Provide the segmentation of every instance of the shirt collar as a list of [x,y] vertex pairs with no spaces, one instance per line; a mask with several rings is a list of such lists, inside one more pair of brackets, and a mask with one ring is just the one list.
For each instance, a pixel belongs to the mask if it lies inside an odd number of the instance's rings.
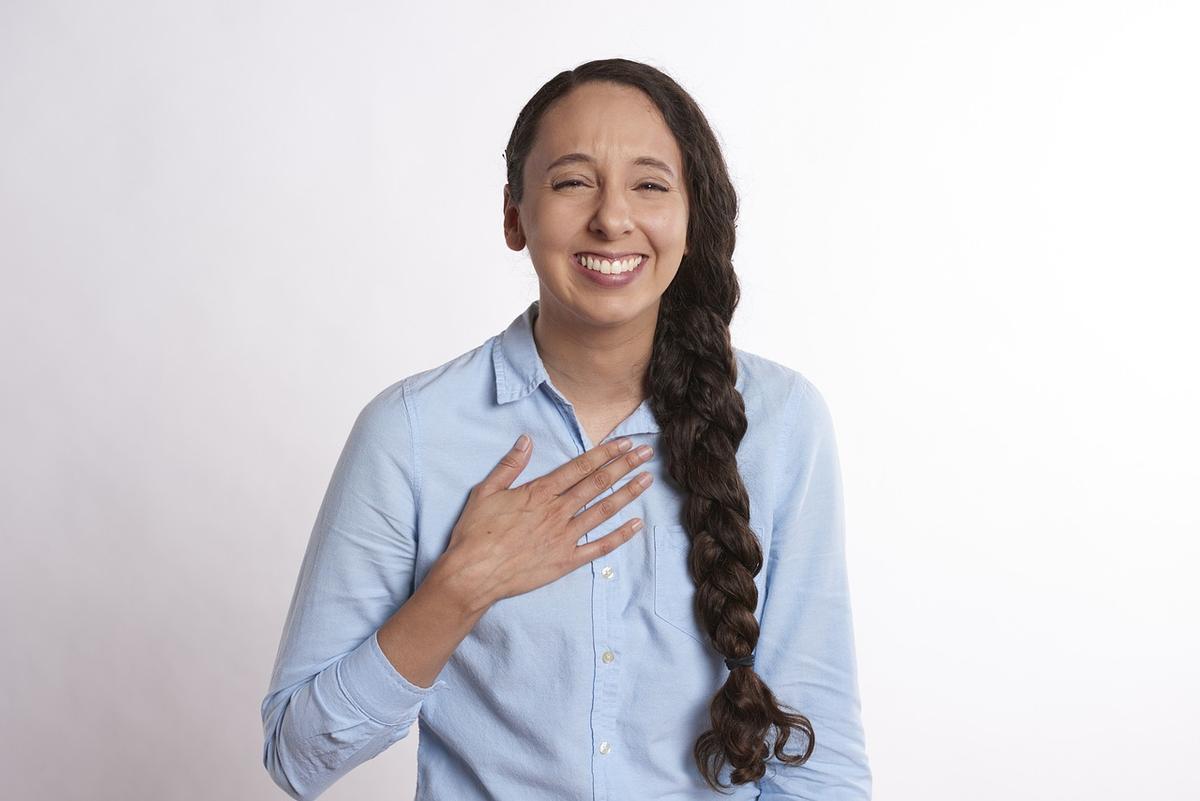
[[[501,405],[516,401],[530,394],[544,383],[551,394],[570,408],[570,403],[552,384],[537,349],[533,334],[533,324],[538,314],[540,300],[535,299],[499,336],[493,351],[497,400]],[[656,433],[661,430],[646,400],[614,430],[610,438],[641,433]]]

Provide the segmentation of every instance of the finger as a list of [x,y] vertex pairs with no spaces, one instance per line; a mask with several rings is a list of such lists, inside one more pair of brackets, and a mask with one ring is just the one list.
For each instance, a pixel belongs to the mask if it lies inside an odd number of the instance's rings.
[[653,476],[648,472],[643,472],[624,485],[615,493],[590,507],[573,518],[569,528],[575,540],[601,523],[609,519],[648,489],[653,481]]
[[651,458],[654,453],[649,445],[642,445],[636,450],[622,454],[617,458],[592,473],[572,487],[563,494],[563,499],[571,509],[573,514],[623,477]]
[[499,462],[477,486],[485,495],[490,493],[509,488],[527,465],[532,451],[532,441],[530,437],[523,433]]
[[576,567],[586,564],[610,553],[628,541],[643,527],[642,522],[639,518],[634,518],[619,527],[609,534],[595,541],[577,546],[575,552],[577,559]]
[[592,473],[620,455],[629,451],[633,445],[632,440],[627,437],[603,443],[574,458],[537,480],[550,495],[561,495]]

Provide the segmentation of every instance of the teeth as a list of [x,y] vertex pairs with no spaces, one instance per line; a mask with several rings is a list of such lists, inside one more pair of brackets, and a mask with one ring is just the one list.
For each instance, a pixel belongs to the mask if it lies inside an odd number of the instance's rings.
[[578,258],[585,267],[606,274],[614,274],[626,272],[638,266],[642,257],[638,256],[633,256],[623,260],[613,261],[599,259],[586,255],[582,255]]

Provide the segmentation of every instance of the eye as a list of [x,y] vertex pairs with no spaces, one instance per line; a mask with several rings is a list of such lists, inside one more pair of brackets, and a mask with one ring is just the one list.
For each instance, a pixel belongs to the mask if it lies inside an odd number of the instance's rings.
[[[552,184],[552,189],[557,190],[579,186],[586,186],[583,182],[577,179],[569,179]],[[638,185],[638,188],[650,187],[657,191],[664,192],[668,192],[668,189],[654,182],[646,181]]]

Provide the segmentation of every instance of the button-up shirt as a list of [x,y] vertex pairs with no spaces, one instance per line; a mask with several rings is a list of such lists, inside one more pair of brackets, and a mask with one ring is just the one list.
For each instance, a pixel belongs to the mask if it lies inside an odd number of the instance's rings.
[[[710,727],[709,703],[729,673],[692,609],[695,587],[686,567],[690,540],[681,519],[683,495],[664,469],[658,423],[646,400],[607,436],[653,445],[656,455],[587,504],[599,503],[644,470],[656,478],[648,489],[578,541],[594,541],[637,516],[645,525],[629,542],[538,589],[493,603],[463,640],[431,686],[418,686],[397,671],[381,650],[375,633],[418,587],[447,546],[470,489],[492,470],[523,431],[533,436],[532,459],[513,487],[545,474],[593,447],[570,402],[549,379],[533,338],[537,299],[501,333],[443,365],[407,377],[379,393],[359,414],[332,477],[306,548],[262,709],[265,767],[275,782],[295,799],[313,799],[354,767],[380,754],[418,725],[417,801],[628,801],[721,798],[703,782],[692,756],[693,742]],[[862,725],[846,561],[840,465],[829,408],[813,383],[793,369],[735,347],[738,389],[744,401],[749,427],[737,451],[737,465],[750,498],[750,527],[762,546],[764,565],[756,578],[760,632],[754,669],[782,704],[808,717],[815,731],[815,750],[800,767],[770,759],[761,781],[734,786],[730,799],[858,801],[870,798],[871,780]],[[807,738],[797,729],[788,740],[787,753],[802,753]],[[726,763],[719,780],[728,785],[731,767]]]

